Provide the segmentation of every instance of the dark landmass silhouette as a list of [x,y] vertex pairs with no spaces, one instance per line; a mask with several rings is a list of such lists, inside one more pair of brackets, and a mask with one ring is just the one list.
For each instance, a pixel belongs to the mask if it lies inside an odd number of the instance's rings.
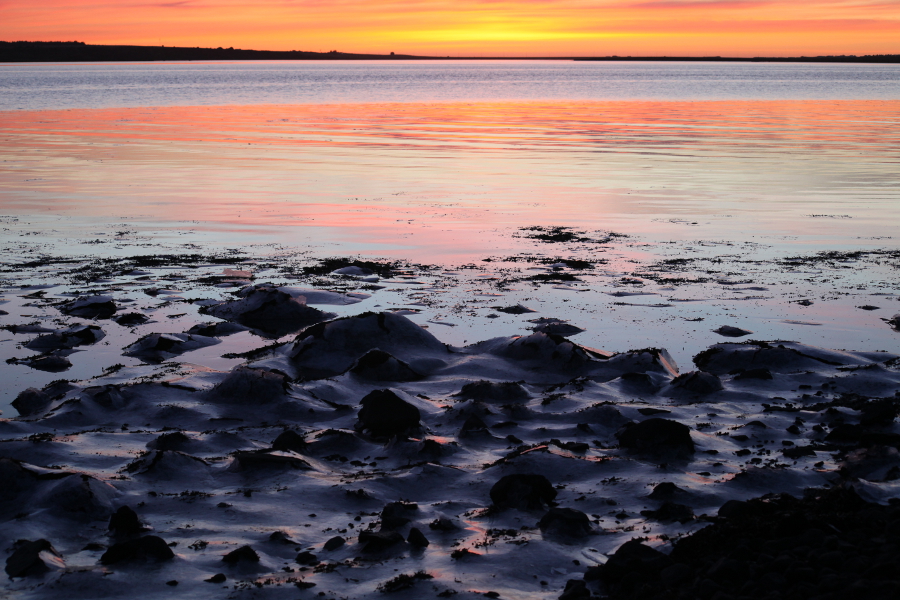
[[851,55],[800,57],[732,57],[710,56],[703,57],[673,56],[544,57],[540,56],[505,57],[482,56],[478,57],[425,56],[398,54],[363,54],[334,51],[327,52],[246,50],[242,49],[121,45],[93,45],[80,42],[0,41],[0,62],[12,63],[25,62],[108,62],[183,61],[312,60],[474,60],[495,59],[512,60],[535,59],[588,61],[693,61],[716,62],[787,62],[900,63],[900,54],[855,56]]

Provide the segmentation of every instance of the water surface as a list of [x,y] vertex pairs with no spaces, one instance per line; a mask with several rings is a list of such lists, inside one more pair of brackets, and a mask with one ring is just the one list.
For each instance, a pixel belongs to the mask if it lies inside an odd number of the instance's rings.
[[497,61],[286,61],[27,64],[0,64],[0,111],[11,110],[161,106],[356,103],[556,100],[763,100],[900,99],[900,69],[899,65],[853,64],[653,62]]

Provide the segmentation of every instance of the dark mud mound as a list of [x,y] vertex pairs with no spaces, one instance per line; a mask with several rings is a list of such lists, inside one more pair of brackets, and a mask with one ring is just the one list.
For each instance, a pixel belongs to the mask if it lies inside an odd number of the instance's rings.
[[490,498],[496,508],[540,509],[551,504],[557,495],[557,491],[545,476],[537,474],[510,474],[502,477],[490,490]]
[[826,366],[839,366],[864,364],[869,362],[851,354],[827,350],[811,346],[788,342],[766,342],[753,341],[742,344],[732,343],[717,344],[695,356],[693,360],[698,369],[717,375],[722,375],[743,370],[767,368],[771,373],[791,373],[806,370],[820,369]]
[[81,297],[60,306],[59,310],[66,315],[90,319],[109,319],[117,310],[117,306],[111,296],[97,295],[95,296]]
[[456,396],[465,399],[475,400],[481,402],[493,402],[502,404],[527,401],[530,398],[528,392],[517,382],[495,382],[484,380],[466,383],[461,390]]
[[358,415],[357,429],[368,432],[375,437],[388,437],[405,435],[419,427],[420,413],[416,407],[400,398],[390,390],[374,390],[360,401],[361,408]]
[[112,502],[119,493],[113,487],[90,476],[78,473],[45,469],[7,458],[0,458],[0,480],[3,484],[0,488],[0,520],[5,520],[20,514],[25,514],[43,509],[61,517],[79,520],[106,520],[112,512]]
[[47,539],[40,539],[35,541],[23,540],[16,542],[13,553],[7,558],[5,570],[10,578],[19,577],[29,577],[40,576],[54,568],[65,568],[62,556]]
[[421,380],[425,377],[413,369],[406,363],[381,350],[375,349],[369,351],[355,362],[349,371],[360,377],[374,381],[408,382]]
[[72,364],[66,356],[62,353],[54,353],[56,352],[19,359],[9,359],[7,363],[14,364],[21,364],[37,370],[54,373],[65,371],[72,367]]
[[108,565],[136,561],[156,562],[174,559],[174,553],[165,541],[157,536],[148,535],[134,540],[129,540],[115,544],[108,549],[100,558],[101,564]]
[[685,459],[689,459],[694,453],[694,444],[690,434],[690,428],[680,422],[659,418],[651,418],[639,423],[626,425],[616,433],[621,447],[633,452],[655,458],[669,457]]
[[720,379],[716,375],[700,371],[692,371],[680,375],[671,381],[670,395],[690,395],[699,396],[706,395],[723,390],[724,388]]
[[41,415],[49,408],[53,400],[51,396],[42,390],[35,388],[28,388],[18,394],[15,400],[11,403],[21,416]]
[[406,363],[417,372],[431,371],[434,357],[447,356],[447,348],[431,334],[404,317],[388,313],[364,313],[357,316],[342,318],[312,326],[300,334],[290,348],[289,355],[293,364],[300,368],[304,378],[321,378],[334,376],[345,372],[371,350],[378,349]]
[[269,285],[260,285],[246,288],[240,292],[240,299],[207,308],[203,312],[221,319],[238,323],[269,337],[276,338],[299,331],[305,327],[335,317],[333,313],[327,313],[306,305],[305,300],[301,297],[296,298],[286,292]]
[[585,331],[585,329],[572,325],[566,320],[551,318],[537,318],[529,321],[535,324],[532,331],[550,334],[564,336],[576,335]]
[[25,347],[31,350],[42,352],[57,350],[70,349],[77,346],[93,344],[103,339],[105,335],[101,328],[95,325],[76,325],[65,329],[39,336],[26,343]]
[[732,326],[724,325],[713,331],[713,332],[726,337],[741,337],[752,334],[752,331],[746,330]]
[[145,336],[124,349],[123,355],[138,358],[143,361],[152,364],[166,361],[190,351],[218,344],[220,340],[204,336],[181,333],[153,333]]
[[538,526],[543,534],[553,537],[576,539],[586,537],[592,533],[592,527],[589,517],[584,513],[575,509],[554,507],[550,509],[539,521]]
[[865,503],[851,488],[836,488],[831,490],[814,490],[803,500],[784,494],[767,496],[746,502],[730,501],[723,506],[714,524],[677,541],[669,557],[634,540],[623,545],[605,565],[590,568],[584,578],[595,582],[614,599],[772,598],[776,599],[813,598],[825,600],[843,600],[848,598],[889,599],[900,597],[900,572],[896,568],[900,555],[900,507]]
[[535,333],[528,336],[517,338],[494,352],[500,356],[522,363],[527,367],[539,368],[543,370],[552,369],[558,372],[571,375],[583,371],[597,358],[603,358],[561,336],[543,333]]
[[238,324],[229,322],[221,322],[211,323],[203,323],[192,326],[186,333],[194,335],[199,335],[209,337],[222,337],[249,330],[248,328]]
[[229,373],[226,378],[206,393],[204,397],[207,401],[221,404],[252,405],[266,404],[279,401],[285,398],[288,388],[288,381],[286,376],[280,373],[243,366],[237,366]]

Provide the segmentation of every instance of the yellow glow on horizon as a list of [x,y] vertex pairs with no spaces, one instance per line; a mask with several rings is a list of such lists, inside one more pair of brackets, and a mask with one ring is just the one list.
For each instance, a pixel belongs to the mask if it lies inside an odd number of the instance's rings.
[[0,40],[77,40],[95,44],[121,44],[244,48],[248,49],[328,51],[470,56],[681,55],[717,55],[748,56],[900,53],[900,3],[821,0],[471,0],[261,0],[251,5],[241,0],[121,0],[114,4],[88,0],[0,0]]

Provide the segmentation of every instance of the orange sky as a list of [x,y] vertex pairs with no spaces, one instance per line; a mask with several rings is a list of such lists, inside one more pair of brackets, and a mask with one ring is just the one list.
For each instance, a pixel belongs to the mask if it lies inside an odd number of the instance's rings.
[[251,48],[256,49],[360,52],[466,56],[673,55],[710,55],[753,56],[900,53],[900,0],[516,0],[256,0],[0,0],[0,40],[77,40],[89,43]]

